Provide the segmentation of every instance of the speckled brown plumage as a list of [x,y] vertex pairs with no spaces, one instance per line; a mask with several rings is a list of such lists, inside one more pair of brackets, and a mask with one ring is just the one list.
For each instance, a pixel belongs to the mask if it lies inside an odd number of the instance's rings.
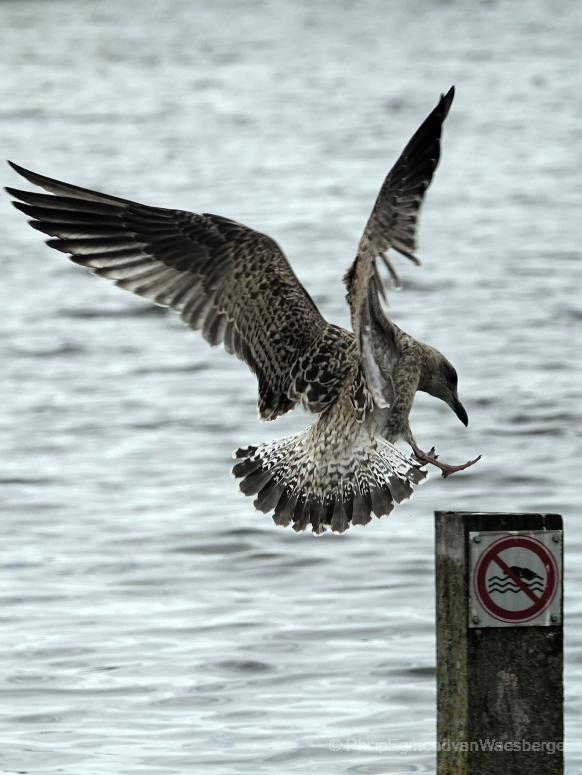
[[360,242],[357,257],[346,277],[353,333],[327,322],[293,272],[281,249],[270,237],[221,216],[152,207],[64,183],[12,165],[19,174],[48,194],[9,189],[16,207],[28,216],[33,227],[50,236],[48,245],[71,256],[73,261],[133,292],[176,311],[193,330],[200,330],[210,345],[220,345],[246,363],[258,378],[258,410],[263,419],[272,420],[299,404],[319,417],[305,432],[274,443],[239,449],[234,470],[244,493],[256,495],[255,505],[262,511],[273,511],[275,523],[320,532],[329,527],[337,531],[387,513],[426,476],[421,464],[396,449],[392,442],[409,436],[408,415],[414,394],[422,381],[422,363],[429,362],[415,342],[386,318],[377,296],[382,292],[375,259],[383,258],[395,282],[398,277],[384,253],[391,247],[414,260],[417,214],[439,158],[441,126],[453,98],[452,88],[420,127],[385,180]]

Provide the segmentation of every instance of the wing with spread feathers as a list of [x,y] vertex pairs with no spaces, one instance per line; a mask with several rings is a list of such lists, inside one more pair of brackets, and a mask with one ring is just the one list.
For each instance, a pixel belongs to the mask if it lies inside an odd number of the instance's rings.
[[[368,254],[374,257],[384,257],[384,253],[391,247],[417,264],[421,263],[415,255],[418,217],[425,193],[430,184],[439,161],[442,125],[450,109],[454,96],[454,86],[446,94],[441,96],[439,102],[412,137],[399,158],[388,174],[381,188],[359,244],[358,255]],[[398,278],[388,261],[389,272],[398,285]]]
[[442,124],[448,113],[454,96],[453,86],[420,126],[385,179],[361,238],[356,259],[344,278],[354,333],[360,348],[360,358],[365,376],[376,405],[383,407],[391,405],[392,396],[391,371],[398,357],[396,346],[399,331],[383,312],[379,297],[384,294],[376,263],[377,257],[383,260],[395,284],[399,285],[399,279],[386,254],[391,247],[415,263],[420,263],[415,254],[418,216],[424,197],[439,161]]
[[339,387],[353,363],[350,339],[338,328],[327,323],[294,273],[282,251],[270,237],[221,216],[152,207],[53,180],[12,164],[16,172],[49,194],[6,189],[15,199],[14,205],[31,218],[31,226],[52,237],[47,244],[70,255],[74,262],[86,267],[93,273],[111,279],[119,286],[175,310],[192,329],[199,330],[211,345],[223,343],[226,350],[243,360],[257,376],[259,385],[259,412],[264,419],[272,419],[292,408],[300,400],[309,411],[320,412],[335,401]]

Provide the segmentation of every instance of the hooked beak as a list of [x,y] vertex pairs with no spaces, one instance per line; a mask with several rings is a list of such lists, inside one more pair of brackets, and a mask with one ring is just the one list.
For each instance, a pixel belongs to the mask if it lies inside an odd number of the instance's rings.
[[458,399],[455,399],[452,404],[451,407],[461,422],[467,427],[468,425],[468,416],[466,411]]

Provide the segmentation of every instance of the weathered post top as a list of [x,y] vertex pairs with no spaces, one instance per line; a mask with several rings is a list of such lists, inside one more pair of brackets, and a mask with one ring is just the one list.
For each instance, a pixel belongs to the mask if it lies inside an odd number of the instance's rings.
[[560,514],[436,512],[437,726],[437,775],[562,775],[563,771],[563,528]]

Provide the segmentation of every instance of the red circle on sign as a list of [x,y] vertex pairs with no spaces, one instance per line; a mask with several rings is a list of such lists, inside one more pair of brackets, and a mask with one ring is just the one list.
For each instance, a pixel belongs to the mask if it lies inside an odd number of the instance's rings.
[[[484,609],[495,618],[505,622],[514,623],[526,622],[539,616],[551,603],[556,593],[558,574],[556,563],[551,553],[543,544],[532,537],[520,536],[507,536],[499,539],[489,546],[480,557],[474,572],[474,585],[477,598]],[[491,563],[496,561],[502,551],[510,548],[521,548],[529,550],[537,556],[544,566],[546,573],[546,582],[544,591],[530,606],[522,610],[514,611],[504,608],[494,601],[486,587],[487,572]]]

